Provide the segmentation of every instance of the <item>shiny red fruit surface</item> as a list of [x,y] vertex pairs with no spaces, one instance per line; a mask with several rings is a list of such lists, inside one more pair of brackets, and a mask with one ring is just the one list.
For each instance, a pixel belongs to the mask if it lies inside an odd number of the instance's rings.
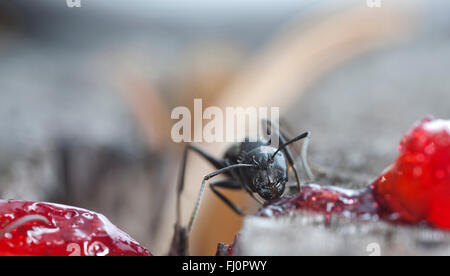
[[397,213],[406,221],[410,223],[416,223],[425,222],[434,226],[450,230],[450,121],[425,118],[414,126],[403,138],[399,147],[400,154],[396,161],[372,185],[374,196],[382,207]]
[[29,255],[40,256],[135,256],[151,256],[150,252],[135,241],[128,235],[116,227],[103,215],[82,209],[63,205],[30,201],[8,200],[0,200],[0,255],[18,255],[25,256]]

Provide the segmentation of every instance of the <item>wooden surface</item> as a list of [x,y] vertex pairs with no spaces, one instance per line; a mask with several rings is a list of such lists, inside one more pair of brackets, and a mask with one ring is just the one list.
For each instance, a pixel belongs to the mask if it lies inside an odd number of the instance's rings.
[[356,223],[335,217],[327,227],[323,225],[323,216],[310,213],[304,213],[282,218],[270,219],[251,217],[246,219],[236,246],[237,255],[264,256],[271,255],[276,256],[303,255],[318,256],[396,256],[439,255],[448,256],[450,252],[450,236],[449,232],[419,227],[395,226],[381,222]]

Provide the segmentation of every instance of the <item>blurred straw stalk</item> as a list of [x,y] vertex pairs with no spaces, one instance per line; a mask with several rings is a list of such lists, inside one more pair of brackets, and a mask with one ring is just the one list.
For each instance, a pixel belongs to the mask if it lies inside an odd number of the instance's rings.
[[[230,70],[225,70],[221,73],[223,77],[213,86],[210,82],[210,67],[203,68],[196,77],[186,79],[180,87],[184,94],[181,101],[166,103],[170,107],[177,105],[191,106],[193,97],[202,97],[207,104],[224,108],[228,106],[279,106],[281,111],[296,103],[312,84],[344,62],[365,52],[387,45],[404,37],[412,30],[410,22],[413,18],[411,11],[403,6],[385,4],[383,8],[376,11],[360,4],[355,7],[350,6],[306,19],[303,15],[275,35],[250,63],[236,70],[235,66],[238,61],[228,63]],[[242,219],[211,194],[207,189],[197,221],[190,238],[190,253],[194,255],[210,255],[214,253],[218,241],[230,242],[241,227]],[[170,135],[169,129],[171,122],[146,110],[153,110],[168,114],[165,104],[159,100],[158,89],[151,83],[146,86],[128,86],[126,98],[135,112],[143,129],[153,129],[145,132],[155,134],[155,125],[159,125],[157,133],[162,136],[156,141],[162,141],[180,153],[181,147],[174,147],[172,142],[167,139]],[[187,220],[198,192],[202,177],[213,169],[197,157],[192,157],[187,169],[185,193],[182,200],[183,208],[183,217]],[[160,227],[158,242],[152,250],[159,253],[165,252],[173,231],[175,207],[175,186],[179,163],[168,171],[174,171],[170,190],[174,192],[169,194],[165,208],[160,209],[164,218]],[[228,144],[201,144],[202,149],[220,158]],[[247,205],[246,197],[233,195],[232,199],[241,205]],[[154,96],[146,95],[141,91],[146,91]],[[134,80],[130,82],[145,83]]]

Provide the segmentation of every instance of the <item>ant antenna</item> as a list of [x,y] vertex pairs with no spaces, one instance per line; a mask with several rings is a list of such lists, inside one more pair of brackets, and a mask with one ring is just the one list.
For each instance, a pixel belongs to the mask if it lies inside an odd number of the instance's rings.
[[236,165],[231,165],[227,167],[218,170],[207,175],[203,178],[197,201],[191,216],[188,226],[188,232],[192,231],[191,230],[196,217],[197,216],[201,201],[204,190],[205,189],[206,181],[220,174],[228,171],[232,169],[244,167],[255,167],[255,165],[251,164],[234,164]]
[[310,168],[307,162],[307,152],[311,133],[312,132],[308,131],[296,137],[285,143],[280,146],[279,147],[269,159],[271,162],[278,152],[288,146],[288,145],[293,143],[302,139],[305,139],[303,143],[301,154],[301,156],[302,164],[309,179],[312,181],[314,180],[314,177]]

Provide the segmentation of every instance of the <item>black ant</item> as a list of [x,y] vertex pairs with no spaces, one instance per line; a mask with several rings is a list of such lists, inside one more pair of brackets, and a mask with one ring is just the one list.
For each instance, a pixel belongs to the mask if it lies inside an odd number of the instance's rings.
[[[296,166],[291,152],[288,147],[291,143],[304,139],[301,155],[302,164],[308,178],[312,180],[313,176],[311,171],[307,163],[307,149],[311,133],[307,131],[292,139],[288,140],[282,130],[276,129],[276,135],[279,139],[280,145],[278,148],[271,146],[270,140],[259,138],[255,141],[251,141],[247,137],[243,142],[237,143],[229,147],[224,156],[223,160],[219,160],[205,152],[193,144],[188,144],[185,148],[182,160],[181,171],[177,189],[177,221],[175,227],[175,234],[171,254],[178,255],[185,255],[187,247],[187,233],[191,231],[193,224],[198,212],[202,196],[206,185],[206,181],[222,173],[226,174],[228,178],[215,181],[209,183],[211,190],[226,204],[236,213],[242,216],[245,216],[244,212],[236,204],[232,202],[217,189],[217,187],[236,190],[239,189],[245,189],[251,197],[261,204],[264,204],[254,195],[257,194],[264,200],[271,200],[279,198],[283,195],[288,178],[288,172],[290,168],[293,170],[296,180],[298,190],[300,190],[300,182]],[[180,227],[180,197],[184,187],[184,179],[187,157],[189,150],[196,152],[210,163],[218,169],[203,178],[198,198],[190,219],[187,230]],[[266,120],[267,129],[271,129],[272,123]]]

